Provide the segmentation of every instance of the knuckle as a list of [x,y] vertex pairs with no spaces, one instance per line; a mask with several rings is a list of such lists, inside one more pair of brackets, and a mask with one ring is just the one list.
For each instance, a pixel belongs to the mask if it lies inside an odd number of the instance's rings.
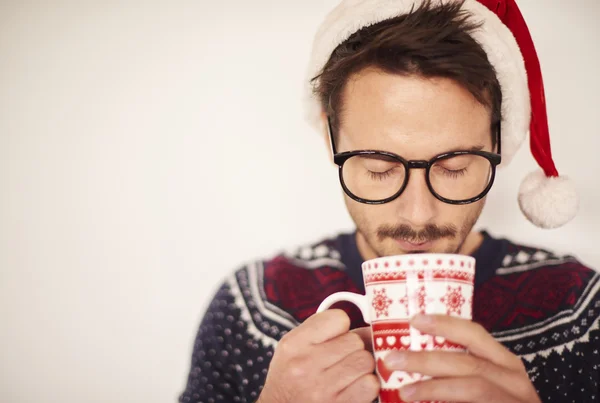
[[473,398],[477,401],[489,401],[489,400],[493,401],[496,396],[496,391],[492,389],[490,383],[484,379],[480,377],[476,378],[470,383],[471,387],[471,391]]
[[487,373],[490,369],[488,362],[482,359],[477,358],[471,356],[471,360],[470,369],[471,375],[476,376],[480,376],[483,374]]
[[380,383],[378,379],[375,375],[372,374],[365,376],[362,382],[361,387],[367,397],[372,397],[370,398],[375,399],[379,393],[380,389]]
[[289,332],[288,334],[284,335],[281,339],[277,345],[276,352],[280,355],[286,356],[291,355],[294,350],[293,346],[294,344],[293,338]]
[[473,339],[477,339],[482,337],[486,335],[487,333],[486,329],[479,323],[475,322],[471,322],[473,323]]
[[350,319],[346,312],[340,309],[334,309],[329,311],[331,316],[330,320],[340,324],[345,329],[349,330],[351,324]]
[[321,318],[330,320],[340,318],[344,316],[345,314],[343,310],[339,309],[335,309],[331,308],[324,311],[313,316],[313,318]]
[[352,351],[357,350],[362,350],[365,348],[365,344],[363,340],[359,334],[353,332],[349,332],[346,337],[347,337],[347,342],[349,346],[349,347]]
[[365,350],[362,350],[357,352],[352,355],[352,364],[354,368],[358,371],[365,372],[371,372],[375,370],[375,362],[373,357],[370,353]]
[[347,313],[340,309],[328,309],[328,310],[315,314],[306,320],[301,326],[304,327],[311,327],[317,330],[321,329],[324,327],[330,329],[335,329],[340,334],[343,332],[348,332],[350,329],[351,322]]
[[405,354],[405,366],[408,368],[412,368],[416,366],[420,369],[426,369],[435,368],[439,363],[440,358],[438,352],[425,352],[419,353],[417,357],[409,351]]
[[363,377],[359,380],[356,387],[357,391],[356,396],[358,401],[373,401],[378,397],[380,389],[380,384],[376,376],[371,374]]

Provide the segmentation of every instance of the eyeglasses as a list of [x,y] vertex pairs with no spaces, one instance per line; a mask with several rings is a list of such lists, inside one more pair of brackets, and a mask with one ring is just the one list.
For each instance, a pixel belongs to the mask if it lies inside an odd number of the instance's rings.
[[482,199],[489,192],[495,179],[496,167],[501,162],[500,133],[500,122],[497,126],[498,153],[477,150],[455,151],[441,154],[428,161],[422,160],[407,160],[396,154],[384,151],[372,150],[362,150],[337,153],[336,150],[330,118],[328,118],[328,128],[334,162],[339,168],[339,176],[342,188],[348,196],[356,201],[367,204],[383,204],[394,200],[401,195],[408,183],[411,169],[425,169],[427,186],[432,194],[439,200],[449,204],[460,205],[472,203]]

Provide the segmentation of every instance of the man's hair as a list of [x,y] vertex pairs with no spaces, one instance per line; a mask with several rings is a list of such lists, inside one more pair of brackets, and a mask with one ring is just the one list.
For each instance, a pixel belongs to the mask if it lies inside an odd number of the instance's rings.
[[373,67],[388,73],[408,76],[413,75],[427,78],[440,77],[451,79],[466,89],[483,105],[490,109],[492,114],[492,144],[496,145],[496,136],[495,129],[501,118],[501,89],[495,71],[483,49],[470,34],[481,25],[473,20],[471,14],[462,9],[463,1],[432,5],[430,0],[426,0],[417,8],[406,14],[363,28],[352,35],[335,49],[320,74],[312,79],[315,94],[319,99],[326,114],[330,117],[333,130],[336,134],[339,127],[339,117],[343,110],[342,94],[349,77],[369,67]]

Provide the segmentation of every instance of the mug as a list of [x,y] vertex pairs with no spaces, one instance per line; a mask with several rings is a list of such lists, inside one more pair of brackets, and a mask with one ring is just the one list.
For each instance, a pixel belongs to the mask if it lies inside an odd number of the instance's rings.
[[376,371],[381,384],[379,399],[380,403],[404,403],[397,392],[403,386],[430,378],[419,374],[388,370],[383,361],[390,351],[397,350],[427,351],[438,350],[465,352],[465,347],[439,337],[423,334],[409,324],[410,318],[419,313],[449,315],[471,320],[475,267],[475,259],[470,256],[454,254],[430,254],[424,253],[382,257],[365,261],[362,265],[362,271],[366,295],[347,292],[338,292],[327,297],[320,305],[317,312],[322,312],[338,302],[345,301],[355,304],[361,311],[364,321],[371,326],[373,347],[376,364]]

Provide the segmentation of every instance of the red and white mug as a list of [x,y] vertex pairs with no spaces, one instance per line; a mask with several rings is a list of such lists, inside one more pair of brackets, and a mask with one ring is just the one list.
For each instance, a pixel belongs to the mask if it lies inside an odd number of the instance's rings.
[[464,347],[439,337],[423,334],[409,325],[409,320],[418,313],[450,315],[472,320],[472,304],[475,268],[475,259],[471,256],[452,254],[408,254],[406,255],[382,257],[366,261],[362,264],[362,269],[366,295],[344,292],[332,294],[323,301],[316,312],[322,312],[338,302],[345,301],[353,303],[361,310],[364,321],[371,326],[374,352],[381,389],[379,399],[380,403],[403,403],[398,394],[398,389],[404,386],[428,378],[419,374],[388,370],[384,363],[385,356],[394,350],[405,350],[420,351],[443,350],[465,352]]

